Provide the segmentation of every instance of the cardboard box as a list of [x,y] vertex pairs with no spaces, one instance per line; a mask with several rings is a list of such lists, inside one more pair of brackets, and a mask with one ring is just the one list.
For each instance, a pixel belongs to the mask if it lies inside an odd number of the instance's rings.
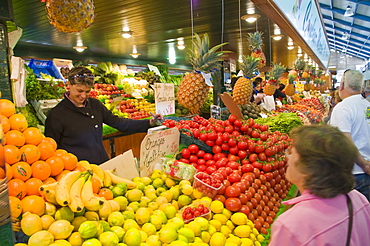
[[136,177],[139,177],[139,172],[136,159],[134,157],[132,150],[129,150],[115,157],[100,165],[101,170],[113,170],[115,175],[119,176],[120,177],[130,179],[130,180]]

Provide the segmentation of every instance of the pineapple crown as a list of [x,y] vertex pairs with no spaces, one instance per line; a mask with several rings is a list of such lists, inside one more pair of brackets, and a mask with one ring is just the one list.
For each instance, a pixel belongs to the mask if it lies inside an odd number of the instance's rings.
[[317,76],[320,77],[323,75],[324,71],[320,69],[319,71],[318,69]]
[[325,84],[325,80],[323,80],[319,78],[315,78],[314,81],[315,85],[316,84],[322,85]]
[[293,84],[297,77],[296,75],[288,75],[288,78],[289,84]]
[[277,80],[286,69],[286,67],[285,67],[280,63],[278,64],[274,64],[269,74],[269,80]]
[[306,62],[298,57],[294,63],[294,66],[295,70],[303,70],[305,68],[306,64]]
[[249,49],[253,51],[253,50],[258,49],[256,50],[261,50],[263,43],[262,37],[263,33],[258,31],[253,33],[248,33],[248,43]]
[[258,65],[260,60],[261,60],[260,58],[256,58],[252,56],[247,56],[243,55],[242,58],[243,61],[241,65],[241,70],[242,70],[245,77],[249,77],[250,78],[257,73],[258,73]]
[[189,55],[190,57],[190,62],[193,66],[194,70],[204,72],[209,72],[215,69],[220,69],[221,65],[220,61],[223,61],[224,55],[226,53],[233,53],[230,51],[220,51],[216,52],[219,48],[229,43],[223,43],[210,48],[210,42],[209,37],[207,33],[204,33],[203,39],[197,34],[195,34],[195,40],[193,43],[194,49],[190,51]]

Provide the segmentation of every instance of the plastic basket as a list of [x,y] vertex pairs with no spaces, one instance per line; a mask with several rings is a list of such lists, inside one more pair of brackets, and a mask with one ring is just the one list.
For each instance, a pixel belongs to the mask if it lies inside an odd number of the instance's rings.
[[213,178],[213,177],[207,174],[202,172],[198,172],[194,177],[193,187],[199,191],[204,195],[209,197],[212,198],[216,195],[221,188],[222,187],[222,183],[219,188],[218,186],[217,188],[209,185],[200,180],[197,176],[201,173],[208,175],[212,180]]
[[61,79],[64,80],[64,79],[60,72],[53,62],[52,60],[47,60],[49,61],[31,59],[28,65],[34,72],[37,76],[37,77],[42,78],[41,73],[47,74],[57,79]]

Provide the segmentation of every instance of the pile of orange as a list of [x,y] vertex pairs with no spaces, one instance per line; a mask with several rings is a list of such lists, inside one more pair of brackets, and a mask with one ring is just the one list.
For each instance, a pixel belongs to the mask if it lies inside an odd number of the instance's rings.
[[13,217],[17,217],[23,212],[29,211],[41,215],[45,212],[39,208],[44,208],[44,201],[39,192],[39,187],[44,184],[48,184],[58,181],[63,175],[74,170],[79,170],[78,161],[77,157],[71,153],[61,149],[57,149],[57,145],[54,139],[44,136],[38,128],[34,127],[29,127],[26,118],[21,114],[17,114],[14,105],[11,101],[4,99],[0,99],[0,121],[2,125],[4,136],[2,148],[5,161],[6,171],[0,167],[0,181],[7,176],[12,213]]

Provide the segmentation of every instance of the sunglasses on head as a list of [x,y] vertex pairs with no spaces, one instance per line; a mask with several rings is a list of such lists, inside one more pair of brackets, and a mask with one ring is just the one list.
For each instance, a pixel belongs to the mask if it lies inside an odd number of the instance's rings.
[[77,74],[73,76],[72,77],[72,78],[85,79],[85,78],[90,79],[94,79],[94,75],[90,74]]

